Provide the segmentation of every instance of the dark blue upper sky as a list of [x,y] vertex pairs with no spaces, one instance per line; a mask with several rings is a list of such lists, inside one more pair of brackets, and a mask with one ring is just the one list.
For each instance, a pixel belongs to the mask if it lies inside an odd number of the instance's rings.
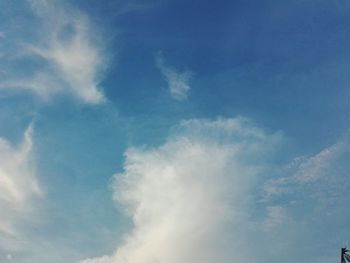
[[[170,118],[227,116],[241,114],[251,116],[276,129],[283,129],[292,136],[308,139],[312,137],[322,141],[339,136],[348,126],[347,58],[350,35],[348,3],[344,1],[220,1],[214,4],[210,1],[160,1],[149,7],[147,6],[128,10],[118,15],[118,4],[108,3],[97,9],[92,3],[85,3],[85,9],[95,13],[98,21],[109,30],[115,27],[118,32],[111,44],[118,51],[113,62],[116,66],[113,71],[109,71],[104,82],[109,99],[116,102],[121,111],[128,115],[136,115],[145,113],[154,114],[159,118],[159,112],[166,118]],[[194,72],[190,101],[182,104],[166,102],[166,93],[158,88],[164,85],[154,64],[154,55],[161,50],[169,62],[176,68],[181,70],[187,68]],[[329,124],[323,126],[325,118]],[[331,127],[337,127],[335,132]]]

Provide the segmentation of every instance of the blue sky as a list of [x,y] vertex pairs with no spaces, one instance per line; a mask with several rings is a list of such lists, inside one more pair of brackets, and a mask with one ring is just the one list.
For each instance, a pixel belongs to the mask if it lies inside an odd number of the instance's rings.
[[350,218],[348,209],[349,197],[350,117],[349,86],[350,2],[343,0],[258,1],[254,0],[237,1],[133,0],[102,1],[26,0],[16,2],[3,0],[0,9],[0,262],[35,263],[95,263],[262,262],[280,261],[295,262],[330,262],[339,260],[339,248],[348,245],[350,233],[346,226]]

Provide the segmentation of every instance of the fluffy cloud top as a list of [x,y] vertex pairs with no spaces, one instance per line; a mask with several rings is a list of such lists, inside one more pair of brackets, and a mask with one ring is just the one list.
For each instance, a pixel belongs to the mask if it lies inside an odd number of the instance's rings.
[[130,149],[125,154],[126,159],[123,173],[114,176],[114,199],[126,212],[131,218],[134,225],[133,230],[125,238],[124,244],[118,247],[114,255],[95,259],[87,259],[83,263],[113,263],[140,262],[144,263],[159,262],[175,263],[182,262],[194,263],[198,262],[232,262],[230,254],[234,251],[244,257],[239,251],[240,246],[239,241],[228,249],[227,242],[230,238],[227,231],[232,231],[237,234],[240,226],[245,225],[249,217],[247,208],[253,200],[251,189],[254,184],[257,175],[265,170],[263,160],[270,147],[279,143],[282,137],[278,134],[268,134],[253,125],[245,119],[221,119],[216,121],[198,120],[192,120],[184,122],[178,128],[176,134],[169,138],[166,143],[158,148],[145,150],[136,148]]
[[[30,37],[24,38],[30,32],[23,32],[23,39],[12,39],[16,43],[20,42],[21,44],[16,51],[18,55],[13,59],[19,62],[28,60],[37,65],[29,74],[26,72],[29,68],[21,67],[23,72],[7,72],[7,76],[1,83],[1,87],[6,88],[19,88],[31,90],[44,98],[48,98],[55,94],[62,93],[69,93],[84,102],[94,104],[103,102],[104,96],[99,86],[101,75],[106,67],[106,58],[101,40],[89,21],[88,17],[82,13],[69,7],[65,8],[61,6],[55,1],[46,1],[33,0],[29,1],[38,20],[38,28],[36,34],[37,38]],[[40,30],[42,34],[37,34]]]
[[38,182],[32,151],[32,133],[33,129],[31,124],[25,132],[23,142],[18,146],[11,145],[7,140],[0,138],[0,209],[1,213],[0,222],[0,250],[12,249],[13,242],[18,239],[20,234],[15,227],[16,223],[33,211],[32,202],[36,197],[41,197],[43,194]]
[[181,101],[187,99],[190,88],[189,82],[192,76],[191,72],[187,70],[183,72],[179,72],[171,67],[165,64],[164,58],[162,54],[160,52],[156,58],[156,64],[158,68],[162,74],[168,84],[168,86],[171,96],[175,99]]
[[[116,202],[132,220],[133,227],[112,255],[84,260],[80,263],[148,263],[161,262],[172,263],[185,262],[189,263],[238,262],[272,262],[277,261],[294,262],[294,256],[303,254],[302,262],[328,262],[333,250],[335,258],[338,248],[350,233],[345,229],[340,233],[334,233],[334,228],[325,226],[331,224],[344,224],[350,219],[345,211],[350,198],[347,192],[349,185],[347,178],[350,168],[347,161],[350,153],[347,138],[313,156],[296,158],[287,168],[274,162],[276,155],[280,155],[284,137],[279,133],[268,133],[244,118],[235,119],[201,120],[191,120],[182,122],[164,144],[155,149],[131,148],[125,154],[124,173],[114,175],[113,188],[114,192],[113,197]],[[315,234],[325,242],[315,244],[314,239]],[[317,249],[323,252],[316,254]]]

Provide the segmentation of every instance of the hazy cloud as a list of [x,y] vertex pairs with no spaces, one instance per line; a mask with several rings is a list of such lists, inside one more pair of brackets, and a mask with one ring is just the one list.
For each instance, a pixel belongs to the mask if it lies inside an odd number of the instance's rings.
[[266,206],[267,217],[264,223],[265,227],[268,229],[279,225],[284,224],[287,219],[287,217],[286,212],[284,208],[280,206],[268,206],[267,208]]
[[160,52],[156,58],[156,64],[161,73],[167,82],[170,93],[173,98],[180,101],[187,99],[190,88],[191,88],[189,84],[192,74],[193,73],[188,70],[186,70],[182,72],[180,72],[171,67],[166,64],[163,56]]
[[32,150],[33,141],[32,140],[33,127],[30,125],[25,132],[23,141],[20,145],[15,146],[3,138],[0,138],[0,209],[1,213],[0,222],[0,250],[12,249],[14,244],[18,241],[20,234],[16,227],[16,223],[25,218],[33,211],[32,201],[36,198],[42,196],[43,194],[38,182]]

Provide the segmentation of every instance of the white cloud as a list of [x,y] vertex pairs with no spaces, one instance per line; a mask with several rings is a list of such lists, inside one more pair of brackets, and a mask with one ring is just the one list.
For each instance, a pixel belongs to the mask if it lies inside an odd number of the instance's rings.
[[[125,153],[124,173],[114,175],[113,188],[113,198],[131,219],[133,226],[111,255],[83,260],[82,263],[145,263],[164,262],[168,263],[259,262],[263,263],[279,261],[295,262],[295,255],[302,255],[302,262],[327,262],[348,237],[350,231],[339,226],[346,225],[350,219],[347,205],[350,201],[348,176],[350,172],[348,139],[344,138],[332,146],[311,157],[295,158],[290,166],[284,170],[273,160],[279,160],[283,151],[283,136],[279,133],[268,133],[242,117],[237,119],[199,120],[185,121],[173,129],[173,133],[162,146],[153,149],[131,148]],[[324,242],[315,243],[315,235]],[[283,174],[278,178],[278,172]]]
[[190,71],[186,70],[182,72],[180,72],[170,67],[165,63],[163,55],[160,52],[156,58],[156,64],[158,68],[162,74],[168,84],[168,86],[171,96],[175,99],[181,101],[187,99],[190,88],[191,88],[189,84],[192,74]]
[[[128,262],[141,263],[165,262],[169,263],[188,262],[195,263],[232,262],[232,255],[242,260],[249,258],[247,251],[241,249],[246,241],[240,239],[240,233],[249,229],[250,210],[253,204],[254,191],[252,189],[256,182],[257,175],[265,170],[266,155],[272,156],[270,149],[282,140],[280,133],[268,134],[243,118],[221,119],[215,121],[203,120],[191,120],[182,123],[164,145],[154,149],[131,148],[125,154],[124,172],[114,176],[113,188],[114,192],[113,198],[125,211],[130,217],[134,226],[132,230],[125,238],[125,243],[118,247],[113,255],[81,261],[85,263],[124,263]],[[275,224],[281,220],[281,210],[270,208],[269,221]],[[228,241],[235,235],[234,244]]]
[[[16,52],[22,54],[16,57],[20,64],[22,60],[32,60],[33,63],[38,63],[41,65],[30,73],[20,77],[18,70],[22,73],[29,69],[23,68],[19,65],[16,72],[12,72],[12,76],[7,79],[3,80],[0,84],[2,88],[21,88],[33,91],[44,98],[50,98],[52,95],[62,93],[69,93],[84,102],[94,104],[103,102],[105,98],[102,91],[99,86],[103,72],[107,65],[106,58],[101,39],[98,34],[89,21],[88,17],[82,13],[69,7],[59,6],[57,1],[49,1],[31,0],[30,3],[39,21],[36,33],[38,37],[29,42],[25,38],[12,40],[23,43]],[[37,34],[40,30],[41,34]]]
[[32,213],[33,209],[32,201],[36,198],[41,197],[43,193],[39,185],[38,180],[36,175],[35,164],[33,159],[32,148],[33,143],[32,138],[33,129],[31,124],[25,132],[23,142],[18,146],[14,146],[6,140],[0,137],[0,209],[1,213],[0,222],[0,250],[7,249],[12,249],[13,243],[20,238],[20,234],[15,225],[22,219],[25,218]]

